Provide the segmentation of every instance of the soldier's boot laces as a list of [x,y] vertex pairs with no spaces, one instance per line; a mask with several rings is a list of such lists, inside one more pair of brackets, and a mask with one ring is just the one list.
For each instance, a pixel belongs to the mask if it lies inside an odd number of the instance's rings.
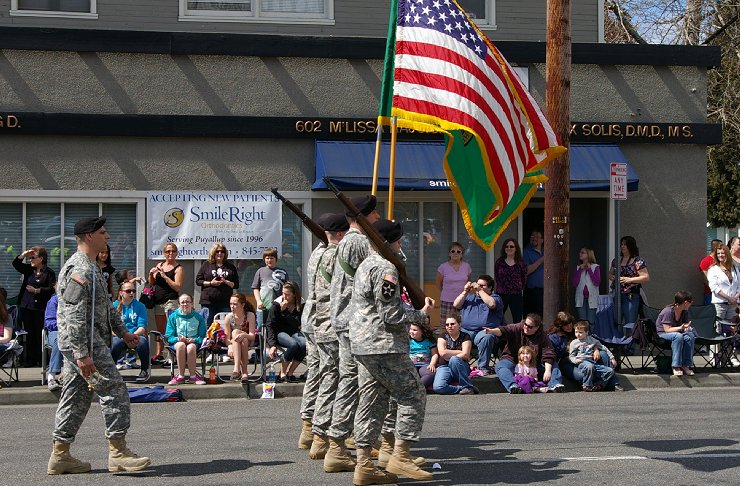
[[48,463],[47,474],[51,475],[68,474],[73,474],[86,473],[91,471],[91,463],[83,462],[75,458],[69,453],[70,443],[54,441],[53,446],[53,450]]
[[344,443],[344,439],[337,439],[330,437],[329,440],[329,448],[324,459],[324,471],[328,473],[341,472],[349,472],[354,471],[356,463],[349,452],[347,451]]
[[108,468],[110,472],[133,471],[140,471],[150,466],[151,462],[148,457],[140,457],[129,449],[126,444],[125,438],[109,439],[109,447]]
[[371,452],[371,448],[357,448],[357,464],[354,469],[353,483],[357,486],[380,484],[393,484],[398,481],[398,477],[394,474],[376,468],[372,463]]
[[302,419],[302,428],[301,433],[298,440],[298,449],[309,449],[312,447],[313,439],[314,439],[312,431],[312,421],[308,419]]
[[329,449],[329,441],[327,436],[315,434],[313,436],[312,443],[310,448],[309,455],[310,459],[319,460],[324,459]]
[[[395,438],[394,434],[390,433],[388,434],[382,434],[380,447],[378,455],[378,467],[386,468],[394,450]],[[410,456],[413,463],[418,466],[422,466],[426,463],[425,458]]]
[[409,452],[411,442],[404,440],[396,440],[393,453],[385,470],[399,476],[404,476],[408,478],[423,481],[431,480],[433,477],[431,473],[421,469],[413,462]]

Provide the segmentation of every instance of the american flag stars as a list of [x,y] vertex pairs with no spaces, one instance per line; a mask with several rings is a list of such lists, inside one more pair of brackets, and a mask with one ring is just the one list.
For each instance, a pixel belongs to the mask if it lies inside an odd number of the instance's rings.
[[470,21],[452,0],[399,0],[399,25],[406,27],[413,27],[428,28],[447,35],[464,44],[474,51],[480,58],[484,58],[488,48],[472,25]]

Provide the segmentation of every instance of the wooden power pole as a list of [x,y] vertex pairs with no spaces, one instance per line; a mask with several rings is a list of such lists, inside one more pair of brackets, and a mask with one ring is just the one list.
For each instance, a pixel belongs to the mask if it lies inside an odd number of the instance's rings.
[[[546,174],[549,179],[545,184],[544,259],[545,282],[544,287],[543,315],[545,326],[549,326],[558,311],[568,309],[568,296],[570,201],[569,151],[549,163],[546,168]],[[571,0],[547,0],[546,72],[546,109],[547,117],[555,133],[563,146],[569,148],[571,76]]]

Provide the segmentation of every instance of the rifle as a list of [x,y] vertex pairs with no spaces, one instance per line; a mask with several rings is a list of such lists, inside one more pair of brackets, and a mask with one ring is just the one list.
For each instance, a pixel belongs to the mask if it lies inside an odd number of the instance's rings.
[[328,239],[323,228],[310,218],[299,208],[295,204],[288,200],[281,194],[278,192],[277,188],[271,188],[271,192],[281,201],[283,202],[285,206],[300,218],[306,228],[312,232],[314,236],[328,246]]
[[324,177],[323,180],[328,187],[351,213],[366,235],[370,240],[381,255],[395,266],[399,273],[399,277],[401,284],[405,287],[414,308],[421,309],[425,306],[425,295],[423,291],[414,280],[409,277],[406,272],[404,263],[400,259],[389,247],[384,238],[350,200],[340,191],[334,185],[328,177]]

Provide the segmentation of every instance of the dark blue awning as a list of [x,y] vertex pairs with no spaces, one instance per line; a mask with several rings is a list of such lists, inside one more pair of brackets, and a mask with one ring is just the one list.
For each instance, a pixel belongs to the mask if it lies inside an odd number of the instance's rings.
[[[316,141],[316,179],[312,187],[313,191],[328,189],[321,178],[328,176],[340,190],[369,190],[372,184],[375,147],[375,142],[341,141]],[[449,186],[443,169],[444,143],[436,142],[398,142],[396,152],[396,173],[395,186],[396,190],[448,190]],[[570,190],[575,191],[609,191],[610,162],[628,163],[628,191],[637,191],[639,179],[617,145],[570,145]],[[388,190],[388,184],[390,144],[384,143],[381,151],[378,190]]]

